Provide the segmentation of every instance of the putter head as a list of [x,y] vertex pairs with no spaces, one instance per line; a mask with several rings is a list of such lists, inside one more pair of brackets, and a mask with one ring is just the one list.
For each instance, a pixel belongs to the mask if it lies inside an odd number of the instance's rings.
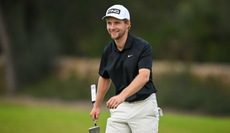
[[100,127],[98,126],[94,126],[96,127],[89,128],[89,133],[99,133],[100,131]]

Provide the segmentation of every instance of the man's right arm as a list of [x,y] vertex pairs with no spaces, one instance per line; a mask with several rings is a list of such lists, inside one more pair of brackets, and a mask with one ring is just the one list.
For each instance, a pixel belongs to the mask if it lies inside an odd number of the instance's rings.
[[94,106],[90,114],[90,115],[94,121],[95,120],[95,117],[97,121],[100,113],[100,107],[102,100],[103,102],[104,97],[107,92],[109,88],[111,83],[111,79],[109,78],[107,79],[100,76],[98,81],[97,92],[96,101]]

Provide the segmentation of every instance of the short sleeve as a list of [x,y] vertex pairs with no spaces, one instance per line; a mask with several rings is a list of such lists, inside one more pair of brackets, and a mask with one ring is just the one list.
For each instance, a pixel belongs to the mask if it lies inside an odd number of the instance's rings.
[[107,64],[108,60],[108,55],[106,51],[106,48],[105,48],[102,55],[99,69],[99,75],[104,78],[110,78],[110,77],[106,69]]
[[147,44],[142,50],[142,52],[139,59],[138,66],[139,69],[144,68],[146,68],[150,70],[151,72],[152,66],[152,48],[150,44]]

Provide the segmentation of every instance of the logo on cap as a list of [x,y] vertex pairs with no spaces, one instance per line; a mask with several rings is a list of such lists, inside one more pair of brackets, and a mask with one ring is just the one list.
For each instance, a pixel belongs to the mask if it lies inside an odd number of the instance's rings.
[[113,13],[118,14],[120,14],[120,9],[119,9],[111,8],[113,9],[108,10],[107,14]]

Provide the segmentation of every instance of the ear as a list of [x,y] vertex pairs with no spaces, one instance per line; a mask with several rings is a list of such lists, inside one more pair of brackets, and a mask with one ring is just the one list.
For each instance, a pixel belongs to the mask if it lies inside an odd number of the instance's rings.
[[131,21],[128,20],[126,24],[126,28],[129,28],[131,24]]

